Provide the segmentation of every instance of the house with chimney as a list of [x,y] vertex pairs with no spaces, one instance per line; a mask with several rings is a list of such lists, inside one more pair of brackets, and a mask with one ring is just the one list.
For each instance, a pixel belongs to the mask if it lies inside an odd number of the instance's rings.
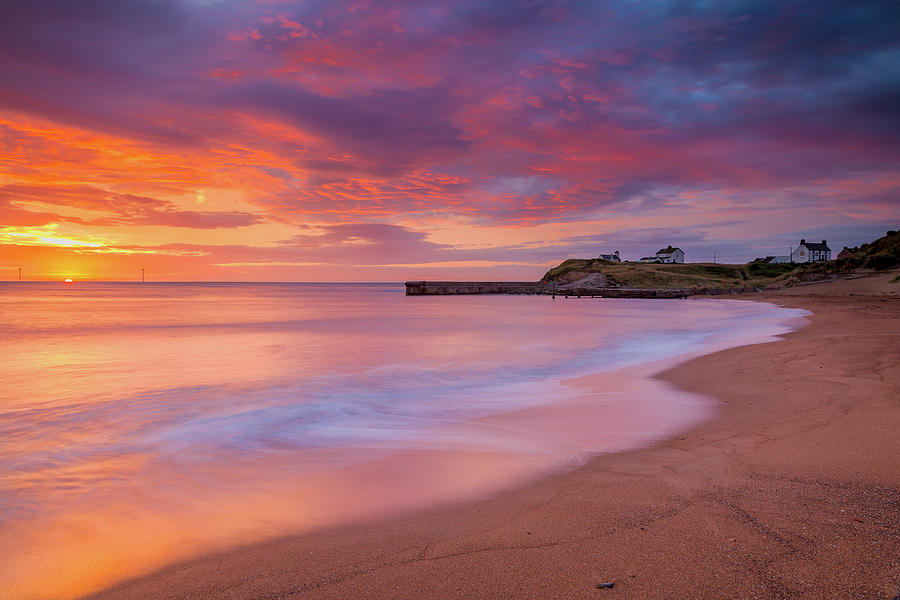
[[798,247],[791,252],[791,261],[795,263],[820,262],[831,260],[831,251],[824,239],[821,243],[809,242],[802,238]]
[[646,263],[684,263],[685,253],[679,248],[673,247],[670,245],[660,250],[653,257],[642,257],[639,261]]
[[640,262],[645,263],[684,263],[685,253],[680,248],[676,248],[669,245],[669,246],[660,250],[654,255],[640,258]]

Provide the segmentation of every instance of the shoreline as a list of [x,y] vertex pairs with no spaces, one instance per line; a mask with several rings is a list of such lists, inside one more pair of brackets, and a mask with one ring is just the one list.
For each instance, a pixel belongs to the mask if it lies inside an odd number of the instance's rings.
[[[676,437],[642,449],[594,457],[581,467],[475,501],[241,547],[177,564],[88,597],[92,598],[271,597],[325,598],[520,597],[596,598],[602,592],[628,598],[730,597],[891,598],[900,592],[900,494],[899,443],[900,413],[895,395],[900,376],[888,373],[900,364],[895,347],[900,326],[900,301],[876,295],[859,296],[860,279],[759,295],[753,298],[813,311],[812,323],[777,342],[738,347],[694,359],[658,376],[681,389],[716,397],[720,410],[716,416]],[[616,581],[613,591],[596,590],[600,581]]]

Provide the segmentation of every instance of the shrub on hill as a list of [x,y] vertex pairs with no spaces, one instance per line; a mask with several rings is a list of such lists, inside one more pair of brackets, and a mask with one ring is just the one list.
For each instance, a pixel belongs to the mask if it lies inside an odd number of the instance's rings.
[[864,268],[878,270],[885,270],[891,268],[900,264],[900,257],[896,254],[888,252],[879,252],[868,257],[863,265]]

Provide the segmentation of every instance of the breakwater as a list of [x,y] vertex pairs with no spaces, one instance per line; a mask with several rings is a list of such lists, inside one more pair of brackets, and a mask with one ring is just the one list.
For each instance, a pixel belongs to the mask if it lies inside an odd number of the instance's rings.
[[467,282],[445,281],[407,281],[406,286],[406,294],[410,296],[437,295],[492,294],[538,294],[571,297],[634,298],[683,298],[697,291],[685,288],[640,288],[618,287],[590,288],[574,288],[562,289],[549,283],[539,282]]
[[405,283],[407,295],[451,295],[474,294],[533,294],[550,292],[550,285],[542,282],[470,282],[448,281],[409,281]]

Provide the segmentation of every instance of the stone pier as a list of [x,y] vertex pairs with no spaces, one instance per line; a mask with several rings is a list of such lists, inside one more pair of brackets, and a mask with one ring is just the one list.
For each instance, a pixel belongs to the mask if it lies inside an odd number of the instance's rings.
[[447,281],[407,281],[406,286],[406,294],[411,296],[428,295],[492,294],[526,294],[549,293],[550,285],[539,282],[469,282]]
[[406,294],[410,296],[435,295],[502,294],[539,294],[548,295],[554,293],[558,296],[569,297],[629,298],[682,298],[697,292],[686,288],[633,288],[623,287],[555,289],[551,284],[540,282],[468,282],[446,281],[407,281],[406,286]]

